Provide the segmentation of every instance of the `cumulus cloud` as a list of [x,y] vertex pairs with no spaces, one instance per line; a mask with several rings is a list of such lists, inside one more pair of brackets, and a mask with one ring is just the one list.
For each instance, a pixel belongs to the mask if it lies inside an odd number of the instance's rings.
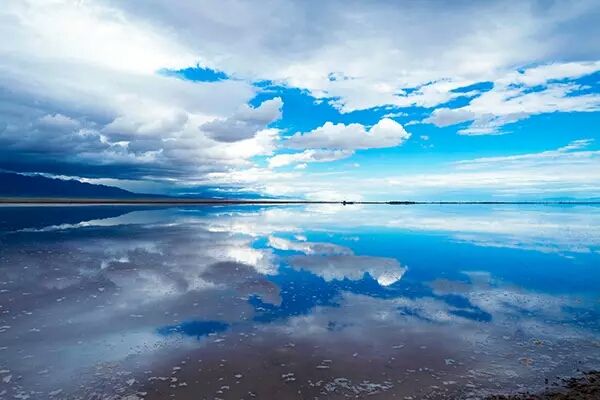
[[337,124],[327,122],[322,126],[305,133],[295,133],[284,142],[283,146],[292,149],[308,149],[300,153],[286,154],[279,154],[269,159],[269,167],[279,167],[296,163],[325,162],[337,160],[351,156],[355,150],[363,149],[393,147],[400,145],[411,136],[398,122],[388,118],[384,118],[370,128],[358,123],[346,124],[341,123]]
[[[163,68],[178,69],[200,61],[197,52],[179,41],[170,30],[131,19],[116,7],[98,2],[80,3],[64,2],[23,2],[9,4],[0,11],[2,36],[14,38],[0,43],[0,116],[3,122],[0,134],[0,167],[20,171],[36,171],[95,178],[100,177],[139,179],[176,179],[204,175],[206,171],[225,170],[238,166],[250,164],[249,159],[258,154],[270,155],[278,132],[259,126],[260,119],[267,118],[278,99],[254,109],[246,105],[257,91],[252,85],[240,80],[225,80],[217,82],[192,82],[156,73]],[[241,145],[232,147],[214,140],[198,128],[207,122],[225,120],[233,115],[257,124],[252,136],[246,129]]]
[[327,122],[322,126],[306,133],[297,133],[292,136],[286,141],[285,145],[290,148],[296,149],[315,148],[322,148],[346,150],[351,150],[392,147],[400,145],[410,137],[410,134],[405,130],[401,124],[389,118],[383,118],[379,122],[368,129],[363,124],[353,123],[348,125],[341,123],[335,124]]
[[254,108],[245,104],[235,114],[228,118],[224,119],[219,119],[205,123],[200,128],[207,133],[210,138],[223,142],[233,142],[251,138],[259,131],[265,128],[269,124],[281,118],[281,109],[283,105],[281,97],[277,97],[266,101]]

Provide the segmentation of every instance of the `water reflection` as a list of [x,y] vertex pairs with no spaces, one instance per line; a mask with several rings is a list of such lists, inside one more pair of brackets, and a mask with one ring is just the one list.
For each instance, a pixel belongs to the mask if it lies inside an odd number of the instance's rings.
[[600,366],[600,275],[600,208],[427,206],[395,207],[215,207],[155,208],[91,206],[87,207],[0,207],[0,398],[164,398],[174,394],[179,398],[290,398],[388,396],[444,398],[480,397],[487,393],[541,387],[546,379]]

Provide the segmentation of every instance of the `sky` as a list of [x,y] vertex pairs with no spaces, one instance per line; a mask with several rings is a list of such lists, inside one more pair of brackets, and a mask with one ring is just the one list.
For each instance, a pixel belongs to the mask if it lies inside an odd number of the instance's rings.
[[600,40],[600,4],[596,1],[314,1],[220,1],[113,0],[46,1],[6,0],[0,14],[0,169],[113,185],[138,192],[187,195],[256,196],[328,200],[519,200],[600,197]]

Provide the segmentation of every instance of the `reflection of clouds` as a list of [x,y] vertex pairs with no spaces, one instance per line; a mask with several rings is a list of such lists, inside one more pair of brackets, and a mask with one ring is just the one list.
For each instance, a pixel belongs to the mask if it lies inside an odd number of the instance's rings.
[[336,232],[364,227],[375,227],[445,233],[451,235],[454,239],[485,247],[502,247],[524,249],[545,252],[600,253],[600,207],[588,206],[572,206],[568,208],[555,206],[486,206],[457,205],[367,206],[349,205],[344,207],[337,205],[326,205],[322,207],[306,207],[267,208],[249,213],[225,213],[210,223],[210,231],[237,232],[258,237],[272,235],[276,233],[298,233],[302,231],[319,231]]
[[593,252],[600,253],[600,248],[597,242],[589,243],[588,239],[580,243],[574,238],[560,238],[556,240],[550,240],[546,237],[526,237],[513,234],[509,235],[497,235],[482,233],[477,234],[454,234],[453,238],[459,241],[483,247],[491,247],[529,250],[544,253],[580,253],[584,254]]
[[261,250],[250,247],[253,244],[249,240],[245,242],[247,246],[240,246],[228,249],[226,254],[222,254],[221,259],[230,260],[251,265],[255,268],[255,270],[263,274],[276,274],[276,268],[272,254],[268,249]]
[[[276,213],[283,232],[291,231],[290,226],[301,226],[307,230],[324,230],[333,231],[363,227],[380,227],[407,230],[448,233],[455,239],[486,247],[506,247],[532,250],[544,252],[600,253],[600,207],[588,206],[573,206],[568,208],[553,206],[481,206],[460,205],[454,206],[418,205],[416,206],[351,206],[331,208],[307,218],[304,210],[292,208],[280,210]],[[269,233],[277,231],[277,226],[273,223]]]
[[[557,342],[565,338],[573,338],[588,339],[594,336],[593,330],[581,329],[582,327],[566,325],[571,317],[564,307],[582,306],[576,297],[560,297],[529,291],[506,285],[493,287],[486,285],[444,280],[437,280],[431,283],[437,296],[409,297],[398,297],[387,299],[376,298],[360,294],[344,292],[334,307],[319,306],[310,314],[293,317],[279,325],[276,329],[286,329],[288,333],[298,336],[308,336],[312,332],[331,333],[332,323],[345,329],[367,331],[378,324],[391,325],[401,328],[417,328],[421,330],[437,331],[439,323],[454,328],[453,335],[464,338],[475,337],[479,339],[483,337],[496,340],[507,334],[512,334],[524,327],[524,334],[528,337],[553,339]],[[483,322],[455,313],[455,311],[464,309],[446,301],[442,295],[459,294],[493,316],[493,323]],[[373,337],[366,334],[355,337],[371,342]]]
[[105,269],[109,267],[111,263],[127,263],[129,262],[129,258],[125,256],[118,258],[110,258],[106,260],[103,260],[102,259],[100,268],[103,269]]
[[[578,304],[575,298],[560,299],[548,294],[542,294],[504,285],[492,287],[485,274],[469,273],[471,283],[443,280],[431,282],[438,296],[459,294],[493,315],[492,321],[475,320],[457,312],[460,308],[446,301],[444,297],[428,296],[415,298],[403,297],[385,299],[346,292],[342,293],[335,306],[318,306],[309,314],[291,317],[287,320],[262,327],[263,331],[283,333],[295,340],[311,340],[333,352],[344,354],[368,354],[369,359],[381,357],[392,361],[397,370],[419,370],[424,366],[435,369],[449,380],[473,384],[473,398],[484,398],[486,391],[502,387],[503,392],[517,389],[522,382],[529,382],[529,389],[535,388],[541,377],[571,374],[573,364],[583,369],[596,368],[600,363],[600,356],[597,351],[597,334],[593,325],[574,324],[564,307]],[[468,371],[456,370],[456,365],[465,365]],[[524,364],[521,360],[532,358],[533,365]]]
[[539,206],[535,208],[523,206],[519,207],[508,207],[478,210],[466,209],[462,214],[459,208],[456,214],[449,212],[434,212],[419,216],[407,213],[391,220],[387,225],[392,227],[451,233],[454,238],[477,245],[489,247],[503,247],[523,249],[545,252],[571,252],[575,253],[600,252],[600,209],[596,207],[576,207],[568,209]]
[[[587,361],[593,366],[600,364],[600,356],[595,349],[595,354],[589,354],[589,347],[596,347],[598,324],[598,313],[597,300],[593,297],[587,298],[580,295],[556,295],[532,291],[512,285],[496,283],[488,272],[465,272],[470,279],[470,283],[451,281],[440,279],[429,283],[437,296],[457,295],[465,299],[471,304],[492,316],[492,323],[479,326],[485,334],[484,340],[495,347],[514,352],[513,343],[521,346],[525,342],[536,342],[543,341],[548,345],[545,350],[554,352],[553,356],[563,365],[566,358],[571,358],[573,363]],[[458,327],[467,321],[450,305],[443,306],[439,305],[430,305],[430,311],[438,311],[439,320],[452,321],[453,326]],[[516,342],[504,343],[508,340]],[[519,353],[525,351],[518,348]]]
[[[475,271],[465,273],[470,279],[470,283],[442,280],[436,280],[430,283],[434,293],[441,296],[446,295],[459,295],[467,299],[470,303],[492,315],[497,323],[502,324],[517,320],[524,322],[528,320],[533,321],[537,324],[538,320],[553,321],[557,323],[569,321],[572,317],[565,309],[569,307],[580,307],[581,297],[567,295],[557,296],[544,293],[527,291],[516,286],[496,283],[488,272]],[[560,325],[559,329],[568,329]],[[534,328],[537,332],[540,327]],[[595,299],[589,299],[592,303]]]
[[312,256],[291,256],[286,260],[289,265],[296,269],[300,269],[308,271],[323,278],[327,281],[348,279],[353,280],[360,280],[367,273],[382,285],[387,286],[392,284],[400,280],[406,270],[397,260],[390,258],[340,254],[342,255]]
[[390,258],[355,255],[350,248],[330,243],[302,241],[293,241],[269,235],[268,245],[279,250],[292,251],[304,253],[304,255],[287,257],[286,261],[292,268],[305,270],[322,277],[327,281],[348,279],[353,280],[361,280],[366,272],[383,286],[388,286],[400,280],[406,271],[396,259]]
[[[360,228],[378,226],[396,230],[400,240],[403,230],[443,232],[476,244],[488,242],[523,248],[535,244],[558,251],[574,251],[574,244],[593,250],[598,248],[598,232],[594,224],[600,217],[596,208],[578,208],[568,211],[553,208],[491,209],[416,207],[334,207],[309,213],[302,207],[234,209],[236,208],[145,210],[110,218],[69,225],[57,224],[51,229],[3,234],[0,261],[1,326],[10,325],[9,334],[3,332],[6,360],[22,368],[23,377],[32,377],[45,363],[55,369],[67,371],[84,369],[100,361],[120,360],[139,351],[140,345],[167,345],[176,338],[156,335],[158,327],[198,333],[208,320],[232,330],[276,331],[292,338],[304,338],[312,346],[327,343],[335,350],[345,351],[344,344],[353,341],[386,355],[395,344],[413,345],[416,352],[424,342],[442,362],[440,369],[446,368],[442,355],[457,359],[465,351],[464,363],[490,365],[489,360],[503,359],[496,368],[527,373],[513,355],[522,351],[528,338],[540,338],[556,344],[547,357],[562,357],[561,363],[580,357],[586,346],[580,342],[594,337],[598,322],[578,321],[578,315],[596,316],[595,299],[538,293],[495,281],[491,272],[469,272],[459,282],[449,266],[447,278],[425,283],[419,281],[422,266],[411,263],[413,277],[401,279],[406,270],[395,258],[377,256],[379,249],[374,241],[366,256],[354,254],[353,245],[364,249],[364,241],[345,240],[346,247],[336,243],[362,233]],[[21,361],[24,353],[35,355],[37,364],[31,366]],[[151,363],[154,348],[141,350]],[[405,358],[419,368],[422,358]],[[366,273],[379,283],[362,279]],[[520,348],[512,341],[517,335]]]
[[280,250],[301,252],[307,255],[311,255],[316,254],[320,255],[339,254],[352,254],[352,250],[346,247],[340,246],[335,244],[322,242],[308,242],[305,236],[302,241],[296,241],[296,242],[273,236],[269,236],[268,241],[268,245],[273,248]]
[[212,232],[225,232],[236,233],[254,237],[267,236],[275,232],[288,232],[301,233],[301,227],[302,225],[298,219],[302,212],[301,208],[268,207],[263,209],[234,212],[217,212],[211,217],[206,219],[207,229]]
[[[140,351],[140,347],[164,343],[164,338],[155,337],[156,327],[177,325],[183,321],[201,319],[235,322],[252,317],[254,310],[246,298],[256,296],[268,304],[278,305],[281,301],[278,287],[266,279],[264,274],[276,271],[271,249],[256,249],[252,247],[254,239],[229,232],[209,232],[204,219],[157,211],[144,211],[136,214],[68,226],[62,225],[34,232],[17,232],[5,235],[0,258],[0,303],[4,314],[0,316],[0,326],[10,325],[13,334],[3,337],[4,361],[28,379],[38,382],[37,370],[47,369],[62,371],[50,385],[57,385],[64,375],[83,370],[99,362],[121,360]],[[23,354],[32,354],[36,361],[28,364],[22,361]]]
[[[401,298],[391,299],[381,299],[359,294],[345,292],[338,301],[338,305],[334,307],[319,306],[309,314],[292,317],[285,321],[272,327],[264,327],[265,330],[283,330],[293,337],[313,337],[317,335],[325,335],[334,337],[349,336],[356,340],[375,344],[380,342],[391,348],[390,342],[396,344],[400,340],[406,340],[407,337],[398,338],[396,332],[409,328],[421,330],[429,326],[429,320],[424,318],[415,318],[416,313],[427,309],[436,310],[447,310],[448,306],[444,302],[431,298],[415,300]],[[447,313],[443,316],[432,311],[430,315],[439,317],[434,320],[440,322],[449,321],[456,318]],[[402,307],[411,307],[416,312],[412,314],[403,314],[397,310]],[[384,337],[374,336],[375,331]],[[339,327],[339,329],[332,330],[332,326]],[[389,328],[396,328],[395,332]],[[383,329],[375,329],[379,326]]]
[[[40,229],[51,231],[87,227],[112,226],[128,224],[156,224],[168,222],[172,224],[184,224],[189,222],[201,225],[209,232],[233,233],[254,237],[268,236],[277,233],[294,233],[298,235],[307,230],[330,231],[368,226],[448,233],[455,239],[486,247],[502,247],[526,249],[544,252],[571,252],[575,253],[600,252],[600,208],[589,206],[576,206],[567,208],[544,206],[447,206],[439,207],[434,205],[420,206],[362,206],[317,205],[308,207],[268,207],[260,209],[235,211],[223,210],[206,217],[187,213],[183,210],[150,210],[136,211],[117,217],[87,221],[76,224],[55,225]],[[309,213],[312,218],[305,218]]]
[[[373,275],[381,286],[388,286],[393,284],[400,280],[407,269],[402,267],[400,268],[394,268],[388,269],[384,271],[379,275]],[[369,273],[374,274],[373,271]]]
[[261,250],[252,247],[252,240],[240,236],[233,237],[224,233],[211,233],[204,230],[203,224],[177,224],[160,230],[163,234],[156,235],[153,231],[141,232],[149,243],[145,247],[133,238],[130,249],[120,248],[126,241],[117,241],[114,247],[107,242],[104,247],[110,249],[108,254],[119,254],[122,259],[127,259],[128,263],[113,264],[102,274],[121,287],[131,287],[129,293],[137,291],[151,294],[150,297],[133,294],[134,300],[168,296],[179,296],[185,292],[202,290],[214,286],[215,282],[207,281],[203,275],[212,269],[214,264],[226,262],[243,264],[254,269],[255,273],[272,273],[276,271],[271,252],[267,249]]
[[260,296],[263,302],[274,305],[278,305],[281,303],[280,290],[275,284],[267,280],[251,266],[243,264],[231,262],[220,262],[212,265],[202,274],[202,278],[209,282],[222,285],[233,288],[239,293],[245,295],[255,294]]

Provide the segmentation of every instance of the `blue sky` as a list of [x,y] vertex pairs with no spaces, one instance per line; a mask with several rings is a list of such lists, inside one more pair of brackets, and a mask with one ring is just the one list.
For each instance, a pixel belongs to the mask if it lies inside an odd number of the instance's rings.
[[251,2],[172,2],[47,1],[12,1],[0,11],[2,43],[0,47],[0,170],[45,174],[119,186],[133,191],[160,193],[257,193],[263,196],[313,199],[418,200],[589,198],[600,197],[600,45],[594,38],[599,36],[600,7],[593,1],[565,2],[476,2],[302,1],[267,2],[258,11]]

